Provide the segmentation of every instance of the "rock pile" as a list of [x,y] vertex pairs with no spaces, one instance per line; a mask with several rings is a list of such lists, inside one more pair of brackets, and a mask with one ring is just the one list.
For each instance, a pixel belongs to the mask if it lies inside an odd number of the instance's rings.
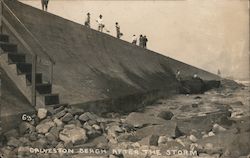
[[[5,157],[16,158],[37,158],[49,157],[54,158],[65,157],[80,158],[85,157],[92,158],[96,157],[101,158],[150,158],[165,157],[160,155],[190,158],[193,157],[192,153],[199,157],[208,158],[220,157],[224,158],[229,157],[235,158],[250,155],[250,143],[249,139],[250,133],[250,116],[235,119],[234,117],[232,108],[228,108],[229,102],[224,106],[221,99],[211,97],[211,102],[207,103],[203,94],[199,96],[191,96],[191,101],[184,106],[176,107],[169,106],[168,110],[153,110],[153,112],[132,112],[127,115],[123,115],[115,113],[110,113],[100,116],[80,109],[62,106],[52,110],[38,109],[36,114],[32,116],[32,120],[29,122],[25,121],[20,124],[18,129],[13,129],[4,133],[4,139],[3,139],[4,146],[0,148],[0,153]],[[81,148],[84,149],[100,149],[93,152],[97,155],[87,156],[82,153],[64,151],[65,150],[77,150]],[[244,101],[240,103],[233,100],[232,106],[238,107],[245,105]],[[180,117],[184,111],[189,113],[191,117]],[[56,149],[58,152],[46,152],[45,149]],[[104,154],[98,155],[100,150],[105,150]],[[220,96],[214,92],[210,94],[205,94]],[[219,110],[215,111],[210,109],[215,107]],[[186,101],[187,96],[182,96]],[[176,101],[179,105],[181,100]],[[61,148],[62,152],[58,151]],[[137,152],[140,152],[139,156]]]

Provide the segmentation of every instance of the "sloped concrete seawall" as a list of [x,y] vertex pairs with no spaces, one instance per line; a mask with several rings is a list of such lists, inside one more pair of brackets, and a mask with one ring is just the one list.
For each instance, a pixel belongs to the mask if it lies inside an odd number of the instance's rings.
[[[109,35],[101,33],[65,19],[26,5],[16,1],[5,1],[12,10],[25,25],[35,36],[51,57],[55,59],[56,63],[54,70],[53,91],[60,94],[62,102],[79,105],[88,102],[93,102],[97,100],[112,100],[116,98],[124,98],[126,96],[133,96],[133,94],[146,94],[149,92],[160,91],[168,93],[178,93],[179,84],[176,79],[174,73],[177,69],[181,70],[183,76],[189,76],[196,73],[202,78],[207,80],[214,79],[218,79],[218,76],[162,55],[152,51],[143,49],[121,40],[119,40]],[[12,17],[5,12],[6,17],[15,28],[32,47],[38,53],[40,53],[35,43]],[[5,27],[4,32],[11,34]],[[14,41],[21,46],[14,38],[10,39]],[[47,71],[40,66],[41,71]],[[46,65],[43,61],[40,65]],[[43,53],[39,55],[43,58]]]

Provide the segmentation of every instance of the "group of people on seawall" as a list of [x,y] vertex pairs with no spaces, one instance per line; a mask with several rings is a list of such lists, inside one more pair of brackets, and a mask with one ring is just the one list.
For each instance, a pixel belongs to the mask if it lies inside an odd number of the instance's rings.
[[[144,48],[147,48],[147,44],[148,40],[146,36],[147,35],[140,35],[139,39],[135,34],[132,37],[132,41],[131,43],[135,45],[137,45],[137,43],[140,47]],[[104,23],[103,20],[103,16],[100,14],[98,18],[97,20],[96,18],[96,21],[98,25],[98,26],[97,30],[101,32],[105,31],[104,30],[109,33],[110,31],[106,28]],[[120,26],[118,22],[115,23],[116,32],[116,36],[119,40],[123,35],[123,33],[121,31]],[[90,28],[90,23],[91,19],[90,17],[90,13],[87,13],[87,15],[86,19],[84,23],[85,26]]]
[[[142,35],[142,34],[138,37],[137,38],[135,34],[132,36],[132,40],[131,43],[135,45],[137,45],[143,48],[147,48],[147,45],[148,39],[146,35]],[[103,21],[103,16],[100,14],[96,21],[98,25],[98,26],[97,30],[101,32],[105,31],[109,33],[110,32],[105,25]],[[116,32],[116,36],[119,40],[123,35],[123,33],[121,31],[120,26],[118,22],[115,23]],[[48,10],[48,6],[49,0],[41,0],[42,8],[42,10],[46,11]],[[90,24],[91,22],[90,13],[87,13],[87,15],[84,24],[87,27],[91,28]]]

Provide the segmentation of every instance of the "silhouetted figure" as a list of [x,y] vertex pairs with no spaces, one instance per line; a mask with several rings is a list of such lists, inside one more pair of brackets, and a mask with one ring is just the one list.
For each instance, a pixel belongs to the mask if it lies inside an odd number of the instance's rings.
[[143,48],[147,48],[147,44],[148,40],[146,36],[143,36]]
[[120,27],[117,21],[115,24],[117,36],[118,39],[120,39],[120,37],[124,34],[120,32]]
[[98,31],[103,32],[103,29],[105,26],[103,22],[102,15],[99,15],[99,17],[96,21],[98,24]]
[[143,47],[143,37],[144,36],[140,35],[139,40],[139,46],[142,47]]
[[84,24],[85,26],[90,28],[90,13],[87,13],[87,16]]
[[42,10],[43,10],[47,11],[48,7],[49,0],[41,0],[42,6]]
[[137,43],[137,39],[136,35],[133,35],[132,38],[132,44],[136,45]]

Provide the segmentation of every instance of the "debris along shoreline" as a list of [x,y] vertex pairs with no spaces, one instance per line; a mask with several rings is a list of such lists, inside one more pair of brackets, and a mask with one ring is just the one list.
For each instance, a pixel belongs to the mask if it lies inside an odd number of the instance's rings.
[[185,95],[177,95],[167,99],[160,99],[151,105],[140,109],[140,110],[126,114],[112,112],[99,115],[81,109],[69,107],[59,107],[53,115],[47,109],[38,109],[37,114],[31,116],[31,119],[22,122],[17,129],[13,129],[4,133],[4,140],[0,150],[3,157],[65,157],[71,157],[75,158],[84,157],[100,157],[121,158],[140,157],[144,158],[148,157],[152,158],[173,156],[178,157],[204,157],[208,158],[219,157],[235,157],[246,156],[250,154],[250,145],[248,139],[250,135],[250,119],[249,103],[250,99],[249,95],[250,90],[248,86],[241,86],[235,87],[231,86],[222,86],[222,87],[208,91],[203,94]]

